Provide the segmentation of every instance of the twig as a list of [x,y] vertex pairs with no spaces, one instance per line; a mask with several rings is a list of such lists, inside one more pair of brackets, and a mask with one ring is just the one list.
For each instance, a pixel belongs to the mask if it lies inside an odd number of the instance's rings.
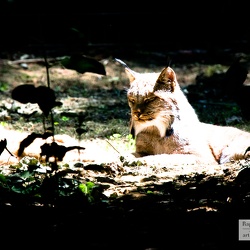
[[[12,65],[16,64],[29,63],[42,63],[46,62],[44,60],[44,58],[34,58],[30,59],[23,59],[12,61],[8,61],[8,64]],[[65,57],[58,57],[54,58],[47,58],[47,62],[54,62],[62,60]]]
[[106,139],[105,139],[108,144],[119,154],[121,153],[110,143],[107,139]]

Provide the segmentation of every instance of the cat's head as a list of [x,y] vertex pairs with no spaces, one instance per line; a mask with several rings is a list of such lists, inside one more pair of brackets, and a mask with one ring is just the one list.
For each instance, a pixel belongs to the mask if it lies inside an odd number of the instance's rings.
[[131,109],[131,113],[133,120],[142,121],[147,121],[155,119],[160,115],[172,123],[174,115],[172,111],[176,110],[175,98],[172,98],[177,85],[176,75],[173,69],[169,67],[164,68],[160,73],[138,73],[127,67],[125,69],[128,76],[130,82],[130,86],[127,92],[128,102]]
[[138,73],[134,71],[127,67],[125,69],[130,82],[130,89],[131,87],[141,89],[145,87],[145,83],[149,89],[148,89],[149,91],[151,86],[151,91],[155,92],[156,91],[161,91],[174,92],[177,82],[177,80],[176,75],[174,71],[171,67],[166,67],[162,70],[160,74],[158,73]]

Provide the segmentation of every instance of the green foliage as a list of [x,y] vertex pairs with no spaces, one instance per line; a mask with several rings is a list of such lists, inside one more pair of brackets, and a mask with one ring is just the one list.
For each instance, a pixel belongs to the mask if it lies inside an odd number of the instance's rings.
[[223,73],[225,72],[227,68],[224,66],[220,64],[213,64],[215,65],[211,65],[207,67],[204,73],[204,74],[206,77],[210,77],[214,75],[214,74],[218,74]]
[[69,117],[66,116],[62,116],[61,119],[63,121],[69,121]]
[[132,135],[133,134],[129,134],[124,136],[120,134],[115,133],[109,137],[109,139],[114,147],[118,150],[116,151],[121,151],[118,149],[122,149],[122,151],[133,152],[135,149],[135,140]]
[[135,148],[135,139],[134,139],[132,134],[128,134],[126,137],[126,144],[125,144],[128,150],[134,150]]
[[95,184],[92,182],[86,182],[85,184],[83,183],[79,184],[79,186],[78,186],[82,193],[83,193],[87,196],[89,201],[92,202],[94,201],[93,192],[93,188],[94,190]]
[[53,166],[42,165],[36,158],[24,158],[16,166],[12,166],[13,172],[7,175],[0,172],[0,194],[1,192],[0,204],[13,202],[13,204],[19,201],[23,202],[36,203],[53,206],[58,206],[63,199],[76,196],[76,194],[81,201],[92,203],[99,202],[103,197],[103,190],[101,186],[88,181],[86,183],[78,178],[80,172],[70,169],[68,165],[60,166],[57,170],[53,170]]
[[0,124],[0,126],[4,126],[2,127],[7,126],[7,122],[3,121],[1,121]]
[[4,82],[1,82],[0,80],[0,92],[3,92],[8,90],[8,83]]
[[[0,200],[0,204],[4,204],[8,203],[13,204],[20,202],[24,205],[26,203],[30,204],[38,203],[42,205],[58,206],[62,200],[78,196],[79,202],[83,201],[89,203],[93,203],[101,201],[106,198],[103,194],[103,187],[92,182],[79,178],[79,171],[71,169],[69,166],[64,165],[63,167],[57,164],[57,159],[54,154],[54,162],[49,162],[49,158],[46,158],[46,165],[41,164],[37,159],[24,157],[18,164],[9,167],[10,173],[6,174],[4,171],[0,172]],[[65,57],[61,60],[61,64],[66,68],[74,70],[80,73],[90,72],[98,74],[107,75],[103,64],[94,59],[78,55],[73,55],[69,57]],[[34,103],[34,98],[35,94],[27,95],[27,88],[36,89],[32,84],[23,84],[15,88],[14,97],[12,92],[12,99],[15,99],[22,103]],[[61,122],[66,123],[70,123],[70,117],[65,116],[55,119],[52,110],[55,105],[52,105],[46,114],[46,119],[51,121],[51,127],[49,127],[54,134],[54,125],[59,126]],[[53,100],[56,99],[54,92],[50,87],[48,64],[45,58],[45,63],[47,71],[47,87],[41,86],[47,90],[44,97],[39,99],[40,103],[39,107],[44,112],[41,106],[47,105],[50,92],[53,92]],[[89,131],[80,127],[81,125],[85,125],[82,120],[78,117],[77,129],[82,129],[81,134]],[[0,91],[5,91],[9,85],[4,82],[0,82]],[[22,77],[26,77],[24,83],[30,76],[23,74]],[[34,140],[29,140],[26,146],[31,144]],[[1,122],[1,125],[5,126],[6,122]],[[100,108],[107,109],[106,105]],[[39,103],[35,99],[35,103]],[[45,131],[45,123],[43,123]],[[6,148],[3,145],[2,149]]]

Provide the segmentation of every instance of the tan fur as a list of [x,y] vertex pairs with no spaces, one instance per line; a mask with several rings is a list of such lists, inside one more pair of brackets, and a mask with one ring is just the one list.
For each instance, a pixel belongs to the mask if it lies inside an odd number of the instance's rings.
[[[193,108],[182,91],[177,81],[176,75],[173,69],[169,67],[164,68],[161,73],[137,73],[126,67],[126,71],[130,81],[130,87],[127,92],[128,102],[131,112],[131,133],[136,137],[136,151],[134,155],[143,159],[153,159],[158,157],[161,161],[171,162],[172,159],[185,163],[186,160],[191,159],[191,163],[199,163],[214,164],[230,162],[235,156],[243,158],[246,150],[250,144],[250,133],[238,129],[233,127],[226,127],[207,124],[200,122]],[[157,157],[152,158],[152,155],[157,155]]]

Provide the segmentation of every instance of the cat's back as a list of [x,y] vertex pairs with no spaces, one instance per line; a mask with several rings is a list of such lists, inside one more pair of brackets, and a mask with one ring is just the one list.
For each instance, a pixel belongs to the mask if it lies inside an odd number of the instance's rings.
[[243,158],[246,150],[250,145],[250,133],[246,131],[239,129],[235,127],[227,126],[222,126],[204,123],[201,123],[202,129],[206,135],[207,141],[214,155],[218,162],[223,163],[228,162],[232,159],[234,159],[236,155]]

